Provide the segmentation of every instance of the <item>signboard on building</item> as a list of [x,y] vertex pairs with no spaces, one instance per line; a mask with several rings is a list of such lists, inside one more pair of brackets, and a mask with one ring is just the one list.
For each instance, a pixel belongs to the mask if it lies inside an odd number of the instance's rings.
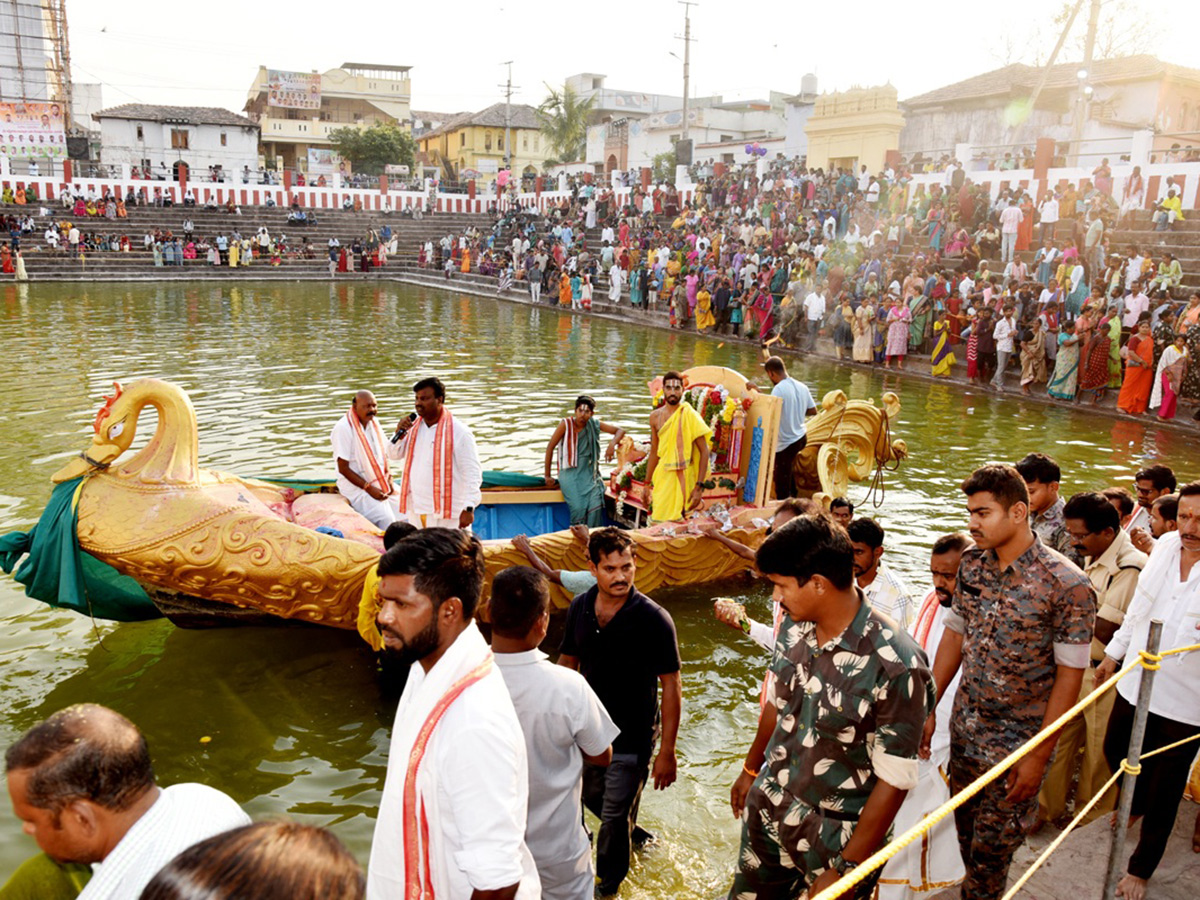
[[321,105],[321,76],[316,74],[267,69],[267,106],[274,107],[317,110]]
[[328,176],[338,173],[345,177],[352,173],[352,166],[350,161],[345,160],[332,149],[310,147],[307,151],[308,175],[313,176],[323,175]]
[[0,155],[27,158],[44,157],[61,159],[67,157],[67,149],[62,108],[58,103],[0,103]]

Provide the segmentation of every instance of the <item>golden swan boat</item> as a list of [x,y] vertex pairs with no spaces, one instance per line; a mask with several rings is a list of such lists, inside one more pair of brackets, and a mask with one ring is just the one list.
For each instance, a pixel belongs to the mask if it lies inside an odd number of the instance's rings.
[[[114,392],[94,418],[92,444],[52,478],[57,483],[79,480],[74,496],[78,548],[136,581],[159,609],[181,625],[212,619],[254,619],[269,616],[353,630],[370,598],[364,598],[364,584],[381,551],[380,532],[351,510],[339,495],[306,490],[202,468],[199,463],[199,435],[195,411],[186,393],[175,384],[146,378]],[[701,534],[704,517],[634,530],[640,589],[702,583],[744,571],[746,562]],[[809,435],[824,435],[815,456],[836,477],[856,478],[884,460],[902,457],[902,443],[885,441],[887,422],[900,406],[893,395],[886,395],[884,408],[831,395],[825,398],[825,410],[809,422]],[[730,537],[753,547],[762,541],[773,504],[766,499],[770,458],[763,454],[762,490],[747,494],[757,503],[720,512]],[[532,549],[552,568],[576,570],[588,567],[583,546],[566,530],[531,536]],[[527,559],[508,539],[484,541],[488,576]],[[485,503],[519,502],[522,497],[561,499],[561,494],[543,489],[530,492],[507,489],[485,492]],[[149,443],[126,459],[146,407],[157,411],[157,426]],[[314,530],[329,509],[337,509],[339,536]],[[555,600],[561,607],[571,599],[557,587]]]

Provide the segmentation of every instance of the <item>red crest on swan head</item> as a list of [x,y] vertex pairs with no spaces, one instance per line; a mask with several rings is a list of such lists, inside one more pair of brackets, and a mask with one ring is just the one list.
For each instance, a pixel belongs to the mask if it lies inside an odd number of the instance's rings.
[[111,409],[118,398],[122,395],[123,391],[122,387],[119,382],[113,382],[114,392],[112,396],[106,396],[104,405],[98,411],[93,422],[93,429],[96,434],[100,434],[100,425],[105,416]]

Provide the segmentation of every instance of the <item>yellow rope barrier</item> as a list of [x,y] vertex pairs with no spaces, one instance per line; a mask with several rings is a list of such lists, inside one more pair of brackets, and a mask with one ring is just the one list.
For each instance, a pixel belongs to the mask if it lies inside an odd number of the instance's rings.
[[[808,900],[832,900],[848,892],[894,856],[928,832],[956,809],[972,798],[1089,706],[1097,702],[1102,695],[1131,673],[1140,669],[1158,670],[1164,657],[1199,650],[1199,643],[1152,654],[1142,649],[1136,663],[1120,671],[1042,730],[1029,741],[1017,749],[906,832],[881,848],[844,876]],[[1051,847],[1056,848],[1078,819],[1090,809],[1121,773],[1117,772]],[[1199,735],[1142,755],[1145,758],[1199,738]],[[1135,769],[1123,760],[1122,771],[1135,775],[1140,772],[1140,765]],[[1011,892],[1001,900],[1011,900]],[[1033,868],[1041,864],[1040,857]],[[1023,879],[1013,890],[1023,884]]]

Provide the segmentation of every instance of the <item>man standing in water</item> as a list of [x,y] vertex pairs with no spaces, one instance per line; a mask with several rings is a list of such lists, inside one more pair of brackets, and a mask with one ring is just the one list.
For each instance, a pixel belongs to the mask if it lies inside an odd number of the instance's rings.
[[[828,887],[883,845],[906,792],[917,785],[922,724],[935,699],[929,670],[914,640],[872,609],[854,583],[852,546],[845,530],[823,515],[802,515],[775,531],[758,550],[756,566],[774,584],[774,597],[786,612],[775,649],[766,701],[775,716],[761,715],[758,731],[730,795],[733,813],[742,818],[741,850],[729,900],[794,897],[806,889],[811,897]],[[871,895],[879,874],[866,877],[849,895],[862,899]]]
[[380,607],[376,620],[386,651],[411,667],[395,716],[386,777],[370,856],[367,895],[370,900],[393,900],[421,896],[530,900],[541,895],[535,864],[525,842],[528,798],[527,753],[523,734],[502,674],[473,619],[484,581],[483,551],[477,537],[459,530],[430,527],[401,540],[383,555],[378,566]]
[[469,528],[474,520],[474,511],[481,499],[482,471],[473,434],[445,408],[445,388],[439,379],[431,377],[418,381],[414,386],[416,420],[402,419],[396,428],[401,438],[394,444],[389,444],[388,456],[404,460],[398,492],[398,515],[417,527]]
[[[1023,476],[1010,465],[988,465],[976,470],[963,484],[975,548],[964,551],[952,603],[933,668],[940,699],[962,667],[951,723],[950,787],[958,793],[1055,720],[1075,703],[1089,658],[1096,607],[1095,594],[1085,575],[1062,555],[1044,546],[1029,524],[1029,495]],[[1037,796],[1058,736],[1056,731],[1007,772],[1007,778],[994,781],[954,813],[966,875],[962,887],[962,900],[999,900],[1006,887],[1008,869],[1037,813]],[[937,718],[931,713],[924,730],[922,752],[927,755]]]
[[683,375],[672,370],[662,377],[664,404],[650,414],[651,445],[647,466],[646,483],[652,487],[651,517],[657,521],[669,521],[681,518],[685,513],[701,506],[704,481],[708,471],[710,449],[708,441],[712,431],[693,407],[682,401],[684,390]]
[[[568,611],[558,664],[581,672],[621,731],[612,744],[613,756],[608,768],[586,765],[583,777],[583,802],[601,821],[597,842],[597,896],[615,895],[628,872],[641,791],[652,769],[655,790],[667,789],[676,779],[676,742],[682,707],[679,652],[673,620],[665,610],[634,588],[636,568],[632,538],[615,528],[593,530],[589,540],[590,568],[598,584],[574,599]],[[661,745],[656,756],[653,749],[660,730],[658,691],[662,686]]]
[[[600,432],[614,435],[605,453],[605,459],[611,462],[617,444],[625,434],[624,429],[595,419],[595,401],[591,396],[581,395],[575,400],[574,415],[563,419],[556,428],[545,450],[544,477],[547,487],[559,486],[570,509],[571,523],[600,528],[604,523],[604,485],[599,474]],[[551,476],[551,465],[557,449],[559,476],[557,483]]]
[[371,391],[361,390],[355,394],[351,409],[333,427],[331,434],[338,490],[354,509],[379,528],[384,529],[398,518],[398,499],[388,465],[389,445],[377,421],[377,402]]

